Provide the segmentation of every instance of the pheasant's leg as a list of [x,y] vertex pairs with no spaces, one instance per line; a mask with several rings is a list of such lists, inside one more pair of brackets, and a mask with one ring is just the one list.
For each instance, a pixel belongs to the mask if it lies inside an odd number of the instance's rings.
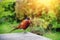
[[27,33],[27,31],[25,30],[22,31],[25,33]]

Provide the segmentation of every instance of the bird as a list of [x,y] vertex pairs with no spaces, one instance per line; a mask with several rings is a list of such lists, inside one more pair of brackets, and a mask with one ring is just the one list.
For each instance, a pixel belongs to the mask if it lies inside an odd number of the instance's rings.
[[12,30],[9,32],[15,31],[13,30],[21,29],[26,30],[29,26],[31,23],[30,18],[27,18],[25,19],[16,27]]

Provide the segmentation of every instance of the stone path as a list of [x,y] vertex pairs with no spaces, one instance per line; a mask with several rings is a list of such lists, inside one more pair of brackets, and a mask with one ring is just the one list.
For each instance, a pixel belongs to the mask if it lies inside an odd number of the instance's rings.
[[41,36],[28,32],[29,33],[16,33],[4,34],[0,34],[0,40],[49,40],[51,39]]

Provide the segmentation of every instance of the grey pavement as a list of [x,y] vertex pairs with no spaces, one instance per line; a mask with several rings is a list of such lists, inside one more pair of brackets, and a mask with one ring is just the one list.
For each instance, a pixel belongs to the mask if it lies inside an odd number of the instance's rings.
[[51,40],[51,39],[38,35],[28,32],[29,33],[14,33],[4,34],[0,34],[0,40]]

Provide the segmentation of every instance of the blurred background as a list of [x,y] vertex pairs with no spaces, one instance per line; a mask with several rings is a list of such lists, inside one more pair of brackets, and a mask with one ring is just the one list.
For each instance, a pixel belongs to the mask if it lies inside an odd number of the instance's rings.
[[[16,27],[14,26],[18,26],[21,21],[22,21],[25,16],[26,15],[31,18],[32,22],[32,27],[31,25],[32,29],[31,31],[30,27],[26,29],[28,30],[25,31],[30,32],[40,35],[50,38],[53,40],[60,40],[60,0],[36,0],[38,1],[34,0],[1,0],[0,3],[0,34],[8,33],[10,31],[14,28]],[[20,29],[14,31],[11,33],[19,33],[24,31],[22,30],[18,30]]]

